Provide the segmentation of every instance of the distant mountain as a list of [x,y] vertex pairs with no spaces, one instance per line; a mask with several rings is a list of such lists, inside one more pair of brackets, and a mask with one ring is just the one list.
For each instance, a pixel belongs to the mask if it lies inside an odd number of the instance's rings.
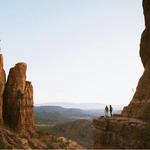
[[[66,108],[59,106],[36,106],[35,108],[34,106],[35,113],[36,123],[41,124],[53,124],[64,123],[70,121],[81,119],[86,119],[90,120],[97,117],[105,115],[104,114],[104,109],[93,109],[85,110],[77,108]],[[114,113],[119,113],[122,111],[120,110],[115,110]]]
[[66,110],[67,109],[60,106],[54,106],[56,105],[50,106],[46,105],[44,106],[35,106],[35,111],[38,112],[62,112]]
[[89,116],[89,113],[88,115],[87,111],[82,110],[78,108],[66,108],[58,106],[37,106],[39,107],[35,107],[35,112],[40,112],[51,113],[55,113],[53,112],[57,113],[55,112],[60,113],[62,113],[60,114],[68,117],[71,117],[76,116],[74,117],[79,116],[80,117],[85,116]]
[[75,120],[78,119],[91,119],[94,115],[91,114],[86,111],[80,109],[74,108],[65,108],[58,106],[37,106],[39,107],[34,107],[35,113],[36,123],[41,124],[41,123],[46,124],[55,124],[62,123]]
[[[106,105],[107,104],[99,103],[69,103],[63,102],[59,102],[57,103],[48,103],[38,104],[35,106],[59,106],[67,108],[76,108],[86,110],[97,109],[101,110],[99,109],[104,109]],[[115,110],[119,110],[123,108],[123,105],[112,105]]]

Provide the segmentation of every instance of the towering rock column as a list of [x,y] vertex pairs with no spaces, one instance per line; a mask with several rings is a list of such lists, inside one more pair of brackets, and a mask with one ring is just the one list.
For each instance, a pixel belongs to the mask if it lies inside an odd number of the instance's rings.
[[14,66],[16,67],[11,68],[9,74],[5,89],[4,93],[3,106],[3,116],[5,124],[6,124],[13,129],[17,130],[18,131],[26,131],[34,129],[34,122],[33,103],[33,88],[31,82],[26,81],[26,73],[27,65],[24,63],[19,63]]
[[3,57],[1,53],[0,55],[0,126],[2,126],[3,122],[2,112],[3,100],[3,94],[6,80],[4,68],[3,70]]
[[132,117],[150,121],[150,0],[143,0],[143,5],[145,20],[145,27],[146,27],[143,33],[141,38],[140,51],[140,56],[145,70],[140,80],[139,81],[135,94],[131,102],[128,106],[129,107],[125,107],[122,113],[123,116],[128,117]]

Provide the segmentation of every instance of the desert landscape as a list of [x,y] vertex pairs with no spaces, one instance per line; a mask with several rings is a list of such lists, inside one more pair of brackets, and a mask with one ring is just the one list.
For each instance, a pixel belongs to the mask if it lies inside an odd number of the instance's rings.
[[[136,90],[133,90],[134,94],[132,99],[127,106],[121,105],[113,105],[106,103],[96,103],[92,97],[92,101],[83,104],[80,99],[77,97],[75,102],[72,95],[72,102],[63,103],[63,102],[44,103],[44,100],[41,100],[42,103],[38,105],[35,104],[36,99],[33,90],[38,88],[34,86],[34,82],[28,81],[27,74],[32,74],[30,71],[30,65],[27,66],[28,62],[19,62],[9,69],[8,74],[4,65],[8,60],[4,58],[2,51],[0,54],[0,149],[150,149],[150,0],[144,0],[142,1],[145,25],[145,28],[141,36],[139,53],[142,65],[143,65],[144,71],[137,85]],[[63,90],[59,89],[54,86],[56,89],[53,94],[63,93],[65,95]],[[71,81],[68,78],[68,83],[62,80],[64,89],[66,85],[69,85]],[[43,90],[39,93],[44,95],[43,97],[48,93]],[[111,92],[114,93],[113,88],[112,91],[107,90],[108,96]],[[52,68],[49,68],[47,63],[46,70],[50,70]],[[42,76],[42,82],[45,83],[45,78]],[[39,77],[41,72],[38,65]],[[73,91],[67,94],[73,95]],[[68,86],[68,91],[72,88]],[[106,109],[106,104],[110,107]],[[75,80],[77,74],[75,74],[74,79]],[[89,80],[91,82],[96,82],[93,80]],[[81,87],[77,85],[76,89]],[[32,60],[29,64],[33,64]],[[42,87],[44,84],[38,86]],[[53,85],[52,80],[50,83]],[[60,78],[56,78],[57,81]],[[123,89],[119,87],[121,91]],[[83,96],[78,93],[81,97]],[[47,72],[43,74],[49,73]],[[61,76],[63,76],[62,72]],[[110,72],[109,76],[111,76]]]

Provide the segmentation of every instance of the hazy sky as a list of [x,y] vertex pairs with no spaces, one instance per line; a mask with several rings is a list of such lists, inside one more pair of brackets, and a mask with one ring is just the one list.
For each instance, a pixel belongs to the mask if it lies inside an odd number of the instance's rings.
[[138,80],[142,74],[143,68],[139,56],[139,49],[140,37],[144,27],[142,4],[142,0],[1,0],[0,9],[0,38],[2,39],[1,46],[3,50],[3,54],[5,59],[5,67],[8,75],[8,69],[18,62],[26,62],[28,65],[27,79],[32,81],[34,88],[34,93],[35,103],[62,102],[99,102],[111,104],[128,104],[133,95],[132,88],[136,88]]

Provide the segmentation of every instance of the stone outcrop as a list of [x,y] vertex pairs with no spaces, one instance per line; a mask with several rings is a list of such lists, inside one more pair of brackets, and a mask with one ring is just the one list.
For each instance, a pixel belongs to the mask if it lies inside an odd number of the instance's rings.
[[31,82],[26,81],[26,73],[27,65],[24,63],[19,63],[14,66],[16,67],[11,68],[8,77],[7,82],[5,88],[3,100],[3,116],[5,124],[14,129],[18,131],[25,131],[29,130],[34,129],[34,122],[33,103],[33,88]]
[[96,119],[93,121],[95,129],[94,130],[94,136],[93,134],[94,140],[94,148],[98,149],[102,148],[113,149],[111,148],[124,149],[143,149],[150,148],[150,124],[137,119],[130,118],[118,117],[117,118],[113,117],[114,118],[108,118]]
[[142,148],[143,149],[149,149],[150,147],[150,0],[143,0],[143,5],[145,20],[145,24],[146,28],[143,33],[141,38],[140,51],[140,55],[144,68],[144,72],[142,76],[139,81],[137,88],[132,100],[128,106],[123,108],[122,114],[118,117],[107,118],[103,118],[95,119],[93,122],[94,128],[95,126],[94,133],[94,148],[119,148],[138,149]]
[[146,67],[143,75],[139,81],[138,86],[136,90],[135,94],[132,100],[128,106],[123,108],[122,115],[125,117],[131,117],[138,118],[144,120],[150,121],[150,64],[146,64],[148,65]]
[[145,69],[143,74],[140,80],[139,81],[135,94],[131,102],[128,106],[129,107],[125,107],[122,113],[123,116],[126,117],[132,117],[141,119],[145,120],[150,121],[150,1],[148,0],[143,0],[143,5],[145,20],[145,24],[146,28],[144,31],[142,35],[140,47],[140,54],[143,65]]
[[3,57],[1,53],[0,55],[0,126],[2,126],[3,122],[2,112],[3,100],[3,94],[5,86],[6,78],[5,80],[6,76],[5,78],[5,72],[3,68]]
[[[0,56],[0,149],[85,149],[80,145],[76,142],[63,137],[57,137],[49,134],[45,134],[40,131],[35,131],[34,119],[33,104],[33,88],[31,82],[27,81],[26,80],[26,75],[27,65],[24,63],[20,63],[16,64],[12,69],[11,67],[8,77],[7,81],[6,83],[5,76],[5,72],[3,68],[3,57],[1,53]],[[3,128],[2,126],[3,122],[3,119],[5,124],[7,128]]]

